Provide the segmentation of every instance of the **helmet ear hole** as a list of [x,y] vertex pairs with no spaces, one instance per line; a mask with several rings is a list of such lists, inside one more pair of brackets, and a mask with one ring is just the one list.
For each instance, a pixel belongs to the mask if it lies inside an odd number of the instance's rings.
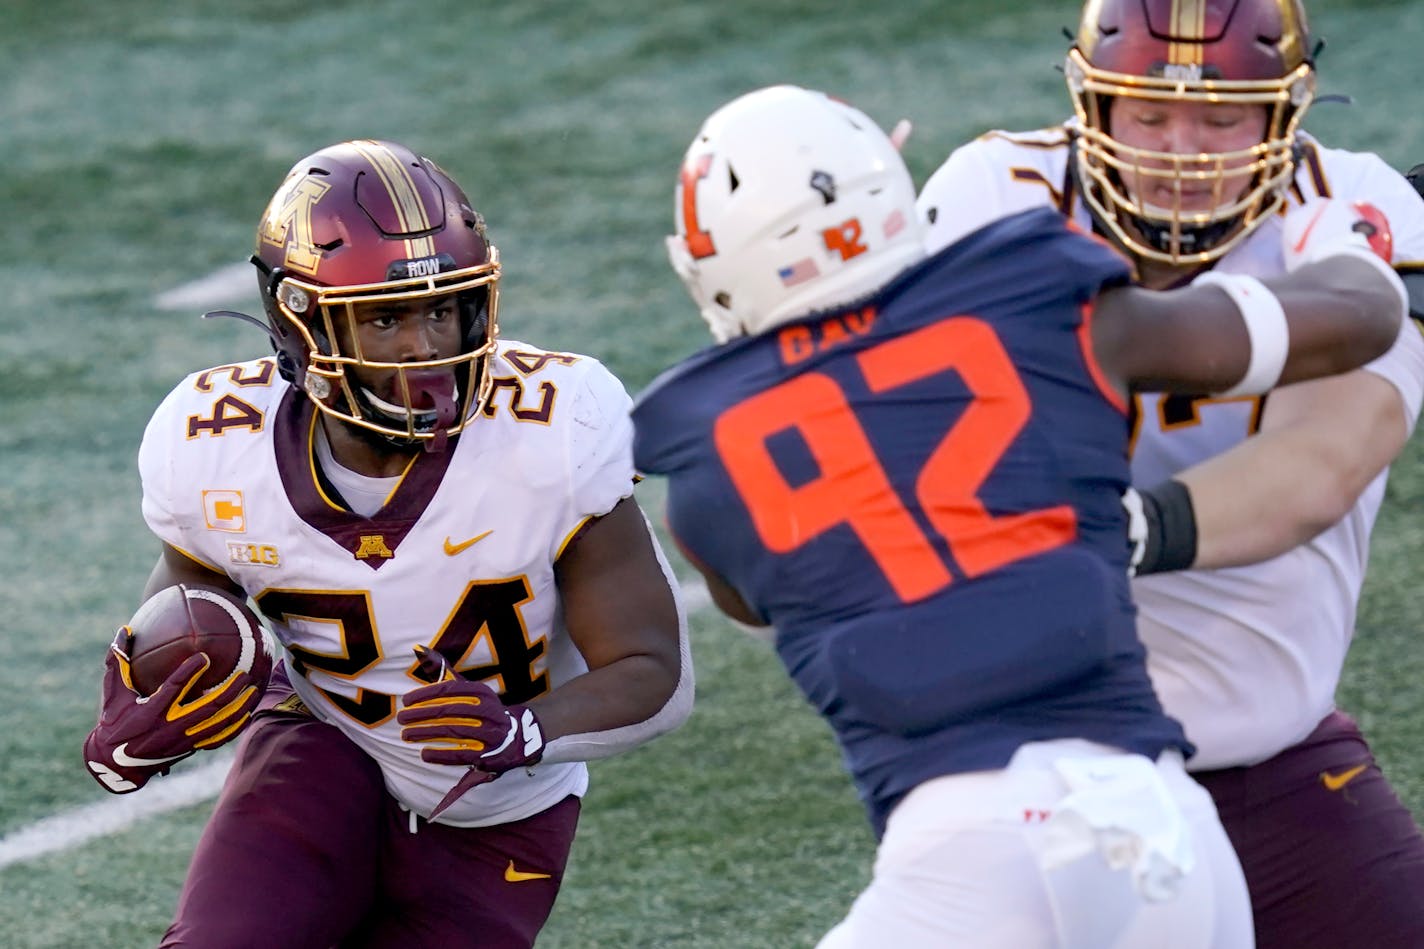
[[278,350],[276,354],[276,362],[279,374],[288,383],[298,387],[301,383],[298,379],[298,368],[295,361],[290,354],[284,351]]

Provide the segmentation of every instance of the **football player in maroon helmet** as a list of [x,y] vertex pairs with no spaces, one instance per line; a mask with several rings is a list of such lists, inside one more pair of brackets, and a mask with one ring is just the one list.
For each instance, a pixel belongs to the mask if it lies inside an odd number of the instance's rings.
[[[1198,753],[1187,765],[1213,796],[1249,880],[1258,946],[1424,946],[1424,838],[1377,765],[1355,721],[1335,707],[1334,697],[1354,629],[1373,523],[1381,507],[1388,467],[1409,439],[1424,400],[1424,337],[1406,320],[1394,346],[1383,357],[1339,377],[1282,387],[1248,400],[1136,393],[1132,402],[1132,474],[1148,537],[1133,589],[1153,683],[1168,712],[1182,722]],[[1184,285],[1204,272],[1269,277],[1288,269],[1296,245],[1282,243],[1287,216],[1325,197],[1351,208],[1376,207],[1389,221],[1394,244],[1383,252],[1402,275],[1424,270],[1424,206],[1405,179],[1374,154],[1327,147],[1300,126],[1314,96],[1317,46],[1300,0],[1088,0],[1064,72],[1075,115],[1062,125],[1024,133],[994,131],[958,149],[926,183],[919,200],[933,251],[1004,215],[1047,204],[1126,251],[1143,285],[1162,290]]]
[[634,498],[628,393],[596,359],[498,338],[499,256],[460,186],[430,160],[390,141],[351,141],[322,149],[296,163],[260,218],[255,256],[264,305],[276,356],[214,367],[182,380],[154,413],[139,451],[145,519],[164,545],[144,599],[178,582],[214,586],[254,600],[284,649],[262,701],[244,680],[202,703],[184,702],[196,657],[147,701],[127,688],[111,658],[100,722],[85,748],[91,774],[113,793],[131,792],[184,757],[243,732],[232,771],[193,858],[164,947],[347,946],[530,946],[553,907],[589,778],[585,760],[619,753],[679,725],[690,712],[693,672],[674,579]]
[[1065,69],[1079,123],[1075,169],[1084,199],[1098,223],[1142,261],[1199,264],[1219,258],[1284,205],[1284,192],[1295,170],[1295,132],[1314,95],[1314,67],[1306,47],[1305,18],[1298,0],[1231,2],[1145,2],[1141,0],[1095,0],[1087,5]]

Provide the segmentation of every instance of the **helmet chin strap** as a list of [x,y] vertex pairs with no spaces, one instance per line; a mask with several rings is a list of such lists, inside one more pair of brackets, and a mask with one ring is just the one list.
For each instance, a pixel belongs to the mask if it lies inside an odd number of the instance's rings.
[[[1181,227],[1179,233],[1180,252],[1185,255],[1195,254],[1210,249],[1228,236],[1240,223],[1239,219],[1231,219],[1197,227]],[[1129,215],[1130,222],[1142,236],[1159,251],[1169,253],[1173,251],[1172,230],[1170,225],[1157,223],[1134,215]]]

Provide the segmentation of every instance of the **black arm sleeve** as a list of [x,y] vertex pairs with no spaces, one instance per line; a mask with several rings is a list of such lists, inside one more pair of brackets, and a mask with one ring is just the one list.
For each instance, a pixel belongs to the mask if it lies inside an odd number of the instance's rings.
[[1195,559],[1197,550],[1197,529],[1191,497],[1185,485],[1175,480],[1169,480],[1139,492],[1147,525],[1147,535],[1144,555],[1136,570],[1137,576],[1189,568]]

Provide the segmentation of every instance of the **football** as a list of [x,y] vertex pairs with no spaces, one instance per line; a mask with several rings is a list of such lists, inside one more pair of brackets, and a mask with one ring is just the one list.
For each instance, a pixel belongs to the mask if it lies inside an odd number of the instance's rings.
[[273,662],[261,621],[245,602],[223,590],[205,586],[182,584],[166,588],[143,603],[128,624],[133,634],[130,660],[132,685],[142,695],[151,695],[184,660],[196,653],[207,653],[211,663],[198,683],[204,692],[220,684],[236,670],[249,671],[260,687],[265,686]]

